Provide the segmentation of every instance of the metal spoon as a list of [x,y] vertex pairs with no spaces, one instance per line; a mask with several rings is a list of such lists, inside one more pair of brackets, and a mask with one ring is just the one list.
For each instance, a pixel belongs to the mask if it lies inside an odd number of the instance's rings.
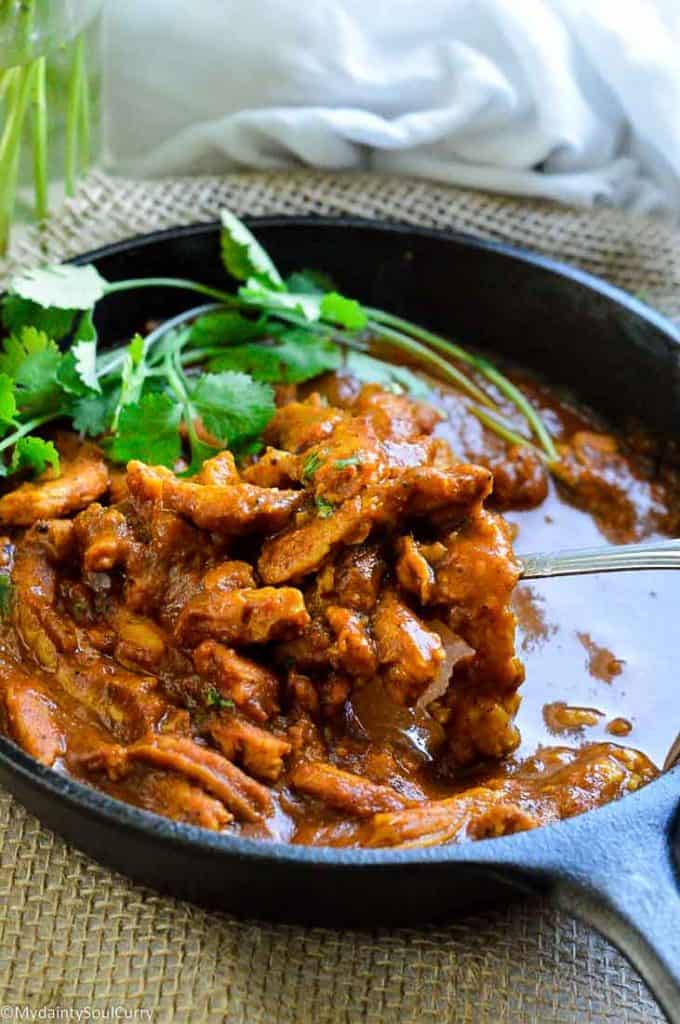
[[548,577],[637,570],[680,569],[680,539],[664,541],[656,541],[634,544],[521,555],[517,556],[522,568],[521,579],[534,579]]

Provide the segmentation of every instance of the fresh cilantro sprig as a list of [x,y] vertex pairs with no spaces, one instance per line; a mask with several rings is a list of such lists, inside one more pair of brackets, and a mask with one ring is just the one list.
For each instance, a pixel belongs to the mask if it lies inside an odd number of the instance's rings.
[[[0,314],[6,333],[0,352],[0,476],[23,469],[59,473],[59,455],[51,442],[33,433],[62,418],[84,435],[102,438],[112,460],[125,462],[134,457],[176,468],[181,459],[195,473],[205,459],[226,446],[244,454],[258,450],[260,435],[274,411],[273,385],[302,383],[343,367],[356,378],[426,399],[430,386],[407,367],[375,358],[374,349],[379,345],[457,386],[470,402],[470,409],[490,428],[511,443],[531,443],[502,418],[492,397],[457,364],[475,371],[516,406],[549,465],[557,456],[548,429],[522,393],[491,364],[426,329],[342,295],[322,272],[305,270],[284,277],[249,229],[229,211],[222,211],[221,254],[226,271],[240,283],[235,293],[182,278],[154,277],[108,282],[92,265],[44,267],[15,276],[1,304]],[[214,299],[214,303],[178,316],[144,338],[137,336],[120,348],[99,353],[93,315],[97,301],[118,291],[150,287],[173,287]],[[324,507],[316,510],[322,517],[332,512]]]

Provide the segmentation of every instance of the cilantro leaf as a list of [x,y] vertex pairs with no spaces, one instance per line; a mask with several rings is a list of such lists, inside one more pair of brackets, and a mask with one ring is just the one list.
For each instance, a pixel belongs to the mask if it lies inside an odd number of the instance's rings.
[[270,383],[274,383],[283,380],[282,362],[277,349],[271,345],[260,345],[253,343],[233,346],[213,358],[208,363],[209,370],[213,372],[230,371],[239,371],[250,374],[257,380]]
[[0,424],[5,425],[9,425],[13,423],[17,412],[16,402],[14,392],[14,384],[11,378],[4,372],[0,374]]
[[206,430],[226,446],[247,438],[255,437],[260,434],[275,411],[273,391],[267,384],[254,380],[245,373],[227,371],[219,373],[203,374],[192,389],[190,396],[192,404],[201,417]]
[[320,315],[321,296],[317,294],[301,293],[291,293],[272,290],[265,287],[257,279],[250,277],[245,285],[240,287],[238,293],[239,297],[254,307],[274,312],[278,309],[288,310],[298,314],[313,322],[318,320]]
[[125,358],[121,372],[121,387],[118,402],[113,419],[114,427],[118,424],[123,408],[128,405],[138,403],[141,397],[144,384],[147,374],[147,367],[145,363],[145,347],[143,338],[137,333],[128,345]]
[[143,396],[139,402],[127,404],[121,408],[115,437],[108,450],[114,461],[124,463],[132,459],[139,459],[149,463],[173,467],[181,454],[181,443],[178,431],[181,417],[181,407],[166,394],[153,392]]
[[59,476],[60,468],[59,454],[52,441],[46,441],[39,437],[28,435],[19,439],[15,444],[10,465],[10,472],[15,472],[21,469],[31,468],[36,476],[44,472],[49,464],[53,469],[55,476]]
[[93,265],[76,266],[70,265],[54,265],[30,270],[11,278],[9,291],[13,294],[32,301],[44,307],[62,310],[88,310],[105,294],[107,283]]
[[2,300],[2,323],[10,332],[18,333],[23,326],[32,326],[45,332],[56,341],[60,340],[71,332],[77,313],[74,309],[45,308],[37,303],[13,294],[7,294]]
[[334,290],[323,295],[320,306],[320,316],[350,330],[360,330],[366,327],[368,320],[367,314],[357,300],[346,298]]
[[119,398],[119,388],[105,394],[93,395],[87,394],[74,400],[69,409],[73,427],[76,431],[87,436],[94,437],[104,433],[109,427]]
[[298,292],[282,292],[269,289],[256,279],[250,277],[238,292],[239,297],[251,305],[275,314],[277,309],[286,310],[297,313],[313,323],[322,319],[352,330],[359,330],[365,328],[368,322],[367,314],[356,300],[350,299],[335,291],[324,293],[309,289]]
[[255,321],[244,316],[236,311],[226,310],[206,314],[195,320],[191,326],[189,337],[189,344],[196,346],[227,345],[242,343],[263,335],[264,331],[261,321]]
[[90,341],[77,341],[63,357],[57,371],[57,380],[64,390],[72,394],[80,396],[95,392],[101,392],[101,387],[97,378],[96,361],[96,342]]
[[260,245],[247,227],[230,210],[224,209],[220,213],[222,226],[221,237],[221,250],[223,263],[228,272],[238,280],[245,281],[252,278],[261,284],[276,291],[285,289],[282,278],[265,249]]
[[277,332],[277,342],[275,347],[278,357],[284,365],[285,371],[281,379],[287,383],[297,383],[312,379],[325,371],[338,369],[342,364],[342,354],[340,348],[329,339],[312,334],[304,328],[291,328]]
[[58,371],[63,357],[56,343],[43,332],[31,327],[24,327],[18,336],[12,335],[5,340],[3,350],[0,354],[0,373],[4,373],[15,380],[15,396],[17,407],[25,412],[36,413],[55,408],[62,392],[58,380]]
[[335,290],[335,284],[329,276],[321,271],[310,269],[303,270],[294,272],[287,276],[285,280],[286,287],[289,292],[315,295],[321,295]]
[[281,329],[278,324],[274,329],[276,335],[273,343],[263,344],[250,343],[229,348],[212,359],[209,364],[211,371],[237,370],[250,373],[255,379],[270,383],[299,383],[313,378],[328,370],[338,369],[343,362],[340,348],[328,339],[314,335],[302,328]]
[[349,351],[346,356],[345,365],[346,371],[361,382],[378,384],[389,390],[399,393],[406,392],[416,398],[428,398],[431,394],[431,389],[421,378],[405,367],[398,366],[384,362],[359,351]]
[[94,323],[92,310],[85,310],[79,315],[76,328],[73,339],[74,343],[80,341],[96,342],[97,338],[97,332]]

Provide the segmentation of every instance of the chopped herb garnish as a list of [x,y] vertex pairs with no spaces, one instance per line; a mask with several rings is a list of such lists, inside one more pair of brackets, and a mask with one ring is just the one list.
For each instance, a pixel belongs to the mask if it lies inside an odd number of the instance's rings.
[[315,498],[315,504],[318,518],[326,519],[332,516],[335,510],[335,506],[322,497],[317,495]]
[[335,468],[341,470],[347,468],[356,466],[360,464],[361,460],[359,456],[356,455],[346,458],[335,460],[333,464]]
[[219,709],[233,709],[235,706],[234,701],[228,698],[224,698],[216,688],[210,688],[207,693],[206,698],[206,707],[215,707]]
[[314,452],[307,456],[303,463],[302,470],[301,479],[304,484],[309,483],[313,478],[315,474],[322,464],[324,460],[320,457],[318,453]]

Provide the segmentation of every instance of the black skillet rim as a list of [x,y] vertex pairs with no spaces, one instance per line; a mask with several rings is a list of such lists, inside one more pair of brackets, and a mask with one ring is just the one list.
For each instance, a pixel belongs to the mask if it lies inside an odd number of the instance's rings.
[[[458,845],[446,845],[404,850],[297,846],[290,843],[244,838],[184,824],[126,803],[36,761],[5,736],[0,734],[0,760],[11,773],[22,777],[30,785],[94,819],[104,819],[118,827],[151,839],[213,855],[224,854],[257,861],[273,860],[316,867],[373,868],[444,863],[494,861],[494,851],[503,850],[503,862],[523,864],[526,849],[549,843],[570,831],[576,841],[584,820],[600,823],[602,830],[615,826],[612,816],[631,816],[647,810],[662,812],[669,790],[677,785],[677,794],[680,798],[680,763],[634,793],[571,818],[520,833]],[[680,332],[670,320],[634,296],[588,272],[516,246],[460,232],[355,217],[306,215],[245,217],[252,228],[287,226],[349,227],[387,231],[402,237],[414,235],[455,242],[469,248],[491,251],[568,278],[616,302],[660,330],[671,345],[680,347]],[[220,227],[217,220],[145,233],[83,253],[65,262],[87,263],[168,239],[212,233]]]

